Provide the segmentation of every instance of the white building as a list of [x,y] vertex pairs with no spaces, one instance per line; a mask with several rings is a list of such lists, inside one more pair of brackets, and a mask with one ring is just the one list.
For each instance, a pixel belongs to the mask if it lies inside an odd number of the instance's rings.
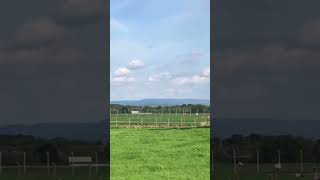
[[131,114],[139,114],[141,112],[137,111],[131,111]]

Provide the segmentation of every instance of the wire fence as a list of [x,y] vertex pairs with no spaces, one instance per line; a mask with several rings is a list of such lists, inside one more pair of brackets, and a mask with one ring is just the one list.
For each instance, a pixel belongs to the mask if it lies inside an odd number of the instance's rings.
[[50,177],[50,179],[73,179],[73,177],[77,179],[82,179],[78,177],[92,178],[95,179],[108,176],[105,169],[109,166],[109,162],[107,162],[102,159],[98,159],[96,152],[94,157],[91,153],[83,154],[80,156],[73,156],[76,157],[89,157],[93,159],[87,162],[74,163],[68,162],[68,157],[65,161],[68,163],[55,162],[53,159],[53,156],[46,152],[47,156],[46,161],[33,160],[31,156],[36,156],[36,154],[23,152],[0,152],[0,179],[22,179],[28,177],[31,179],[34,177]]
[[159,113],[141,113],[137,114],[111,114],[111,118],[110,125],[111,128],[183,128],[206,127],[210,127],[210,119],[209,114],[203,113],[199,113],[195,114],[189,113],[188,114],[184,113],[167,114]]
[[[319,172],[320,164],[315,161],[304,160],[304,157],[308,154],[304,154],[303,149],[298,149],[296,155],[295,161],[293,162],[286,158],[286,152],[279,149],[274,151],[273,158],[272,162],[264,162],[263,157],[263,151],[259,150],[242,151],[233,149],[227,151],[220,148],[219,154],[216,152],[211,151],[211,159],[212,157],[211,165],[212,171],[217,178],[225,178],[230,177],[230,179],[236,179],[240,177],[245,179],[251,177],[273,177],[274,180],[276,177],[280,177],[285,180],[297,177],[305,178],[307,177],[311,178],[314,174]],[[222,156],[223,155],[225,160],[217,160],[217,156]]]

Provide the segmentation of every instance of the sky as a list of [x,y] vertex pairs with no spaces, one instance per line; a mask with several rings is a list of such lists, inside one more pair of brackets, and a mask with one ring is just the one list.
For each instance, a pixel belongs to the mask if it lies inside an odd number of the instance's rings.
[[9,124],[29,124],[53,122],[85,122],[100,121],[105,118],[106,110],[106,104],[105,100],[106,94],[106,65],[108,60],[106,47],[107,41],[104,8],[104,0],[30,0],[26,1],[14,0],[1,0],[0,5],[0,20],[1,24],[0,35],[0,125]]
[[314,0],[303,1],[297,0],[285,0],[277,1],[261,0],[257,1],[249,0],[226,0],[215,2],[214,17],[215,40],[212,44],[215,48],[214,58],[213,91],[216,117],[253,118],[267,118],[289,120],[293,119],[302,120],[320,120],[320,86],[319,82],[320,72],[320,13],[318,9],[320,1]]
[[110,35],[110,96],[110,100],[133,100],[153,98],[171,98],[206,99],[210,98],[210,33],[210,0],[177,0],[173,1],[165,0],[111,0]]

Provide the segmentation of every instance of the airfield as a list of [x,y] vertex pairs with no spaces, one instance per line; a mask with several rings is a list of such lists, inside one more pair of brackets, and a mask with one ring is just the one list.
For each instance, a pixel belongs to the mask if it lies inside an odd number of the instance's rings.
[[208,114],[172,113],[171,114],[165,113],[149,114],[145,114],[115,114],[111,115],[110,143],[111,145],[111,179],[124,180],[157,179],[172,179],[183,180],[187,179],[202,180],[210,180],[210,125],[208,119]]

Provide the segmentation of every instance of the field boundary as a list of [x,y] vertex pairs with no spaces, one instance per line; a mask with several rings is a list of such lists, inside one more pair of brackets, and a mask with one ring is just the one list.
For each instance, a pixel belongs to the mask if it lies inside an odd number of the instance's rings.
[[206,127],[210,127],[210,122],[208,114],[198,114],[200,115],[192,114],[146,114],[140,113],[142,114],[111,114],[110,128],[189,128]]
[[191,122],[148,122],[142,123],[144,122],[140,122],[134,121],[136,122],[126,121],[110,121],[110,127],[113,128],[189,128],[206,127],[210,127],[210,123],[208,122],[199,122],[195,123]]

